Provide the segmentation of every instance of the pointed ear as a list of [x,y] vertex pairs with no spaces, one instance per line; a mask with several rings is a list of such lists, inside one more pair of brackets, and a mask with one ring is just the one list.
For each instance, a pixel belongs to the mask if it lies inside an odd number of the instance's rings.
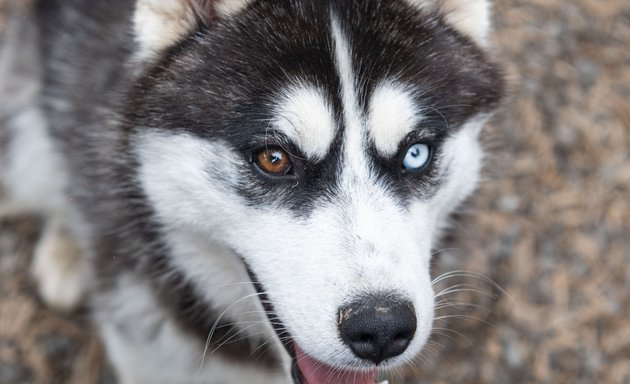
[[489,0],[406,0],[411,4],[423,11],[431,12],[436,11],[444,15],[446,21],[458,30],[470,37],[481,46],[486,47],[489,45],[488,38],[491,28],[491,5]]
[[210,23],[219,18],[228,17],[235,15],[247,6],[250,0],[137,0],[134,18],[135,39],[139,45],[138,55],[140,59],[148,59],[177,43],[193,31],[199,23]]

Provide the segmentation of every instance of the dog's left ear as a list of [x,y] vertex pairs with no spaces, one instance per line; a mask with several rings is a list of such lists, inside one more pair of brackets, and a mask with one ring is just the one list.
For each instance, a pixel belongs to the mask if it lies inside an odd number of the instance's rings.
[[410,4],[426,12],[436,11],[444,15],[446,21],[458,30],[471,38],[483,47],[488,47],[488,38],[491,27],[491,0],[405,0]]
[[194,30],[199,23],[209,24],[219,19],[235,15],[247,6],[250,0],[137,0],[134,18],[134,25],[135,37],[140,49],[138,54],[140,59],[148,59],[156,55],[180,41]]

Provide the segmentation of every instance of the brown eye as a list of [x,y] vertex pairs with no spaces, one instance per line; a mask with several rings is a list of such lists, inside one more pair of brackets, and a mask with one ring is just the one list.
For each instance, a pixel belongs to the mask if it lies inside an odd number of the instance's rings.
[[273,175],[287,175],[291,170],[292,164],[287,153],[283,150],[279,148],[268,148],[261,151],[256,155],[256,165],[264,172]]

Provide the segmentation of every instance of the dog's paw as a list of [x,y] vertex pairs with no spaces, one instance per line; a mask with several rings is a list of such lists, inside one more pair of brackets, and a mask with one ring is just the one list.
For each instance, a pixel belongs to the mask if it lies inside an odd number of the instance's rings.
[[53,224],[47,225],[41,238],[35,249],[31,268],[31,272],[41,297],[45,303],[53,308],[64,311],[70,311],[76,308],[81,302],[84,292],[84,265],[79,248],[68,232],[61,227]]

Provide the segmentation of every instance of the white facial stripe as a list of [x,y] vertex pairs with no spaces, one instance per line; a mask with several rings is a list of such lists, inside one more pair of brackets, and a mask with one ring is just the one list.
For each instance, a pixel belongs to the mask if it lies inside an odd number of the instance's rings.
[[335,57],[341,84],[341,88],[344,116],[345,129],[344,136],[344,152],[345,156],[344,171],[347,177],[350,172],[353,174],[351,178],[358,177],[365,180],[369,179],[369,171],[367,167],[365,144],[365,136],[363,130],[364,121],[359,106],[356,89],[356,82],[352,67],[351,50],[347,40],[343,35],[339,23],[333,15],[331,28],[335,49]]
[[335,132],[335,122],[332,108],[321,91],[313,87],[305,86],[298,86],[288,91],[282,98],[276,112],[277,118],[274,123],[275,128],[281,131],[300,147],[302,151],[306,156],[315,160],[322,160],[326,155],[334,138]]
[[369,115],[369,131],[370,137],[379,153],[384,156],[390,156],[394,154],[398,148],[399,144],[417,125],[422,119],[419,108],[415,102],[412,93],[401,85],[389,82],[378,85],[375,91],[370,102]]
[[[338,223],[317,225],[317,230],[311,232],[324,232],[336,227],[338,235],[329,238],[339,240],[339,245],[343,244],[345,257],[341,263],[336,255],[318,249],[316,260],[319,265],[337,265],[334,273],[341,274],[335,281],[345,281],[343,290],[325,293],[337,295],[336,300],[341,292],[344,301],[355,299],[358,292],[398,291],[412,296],[416,309],[419,324],[414,340],[405,354],[408,358],[418,353],[430,333],[433,316],[433,298],[428,271],[428,261],[430,257],[430,238],[421,236],[428,232],[422,229],[430,226],[425,217],[421,216],[410,222],[388,195],[385,190],[371,174],[366,151],[367,140],[366,121],[359,106],[356,87],[357,83],[352,69],[351,48],[333,15],[332,34],[335,46],[335,57],[340,79],[344,116],[344,154],[340,187],[346,197],[330,208],[333,212],[333,217],[345,217]],[[340,353],[330,348],[331,344],[321,334],[334,334],[337,330],[333,327],[325,330],[309,325],[305,326],[291,324],[300,329],[295,333],[297,341],[304,350],[316,356],[332,355],[335,363],[343,362],[341,355],[347,362],[348,350],[343,346]],[[330,262],[322,262],[323,257],[329,258]],[[335,244],[328,239],[324,243]],[[323,313],[317,318],[326,318]],[[290,312],[289,308],[282,312]]]

